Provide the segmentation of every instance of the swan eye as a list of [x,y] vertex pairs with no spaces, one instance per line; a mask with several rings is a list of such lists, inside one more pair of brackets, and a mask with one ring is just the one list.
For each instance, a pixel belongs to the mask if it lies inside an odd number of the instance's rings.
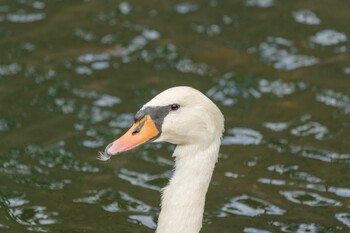
[[175,111],[179,109],[180,107],[180,105],[176,104],[172,104],[171,106],[170,104],[170,109],[173,111]]

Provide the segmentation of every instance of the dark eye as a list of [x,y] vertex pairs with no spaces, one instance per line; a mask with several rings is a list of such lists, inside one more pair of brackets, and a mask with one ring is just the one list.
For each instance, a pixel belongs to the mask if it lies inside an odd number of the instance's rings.
[[175,110],[179,109],[180,105],[176,104],[172,104],[171,106],[170,104],[170,109],[173,111],[177,111]]

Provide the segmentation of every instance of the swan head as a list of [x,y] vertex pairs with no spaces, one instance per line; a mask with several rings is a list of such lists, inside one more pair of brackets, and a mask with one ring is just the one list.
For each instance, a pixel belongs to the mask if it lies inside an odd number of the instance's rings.
[[142,107],[135,115],[135,122],[131,128],[121,137],[108,145],[99,158],[103,160],[109,159],[113,155],[132,149],[146,142],[166,142],[177,145],[190,145],[203,146],[210,145],[213,141],[218,142],[221,138],[224,127],[224,118],[221,112],[218,108],[212,101],[199,91],[190,87],[179,86],[167,89],[156,96]]

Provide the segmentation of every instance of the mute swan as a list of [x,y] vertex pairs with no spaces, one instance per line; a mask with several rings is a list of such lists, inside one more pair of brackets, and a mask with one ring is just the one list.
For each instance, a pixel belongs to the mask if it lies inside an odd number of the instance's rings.
[[130,150],[146,142],[167,142],[177,145],[173,155],[175,158],[175,168],[173,176],[170,180],[168,185],[162,190],[161,211],[159,217],[156,233],[197,233],[201,230],[205,201],[205,197],[212,175],[215,164],[217,161],[220,144],[220,140],[224,129],[224,117],[216,105],[208,98],[200,92],[190,87],[174,87],[164,91],[156,96],[142,107],[135,115],[135,123],[125,134],[115,141],[111,143],[106,147],[105,152],[100,154],[99,159],[104,160],[108,159],[113,155]]

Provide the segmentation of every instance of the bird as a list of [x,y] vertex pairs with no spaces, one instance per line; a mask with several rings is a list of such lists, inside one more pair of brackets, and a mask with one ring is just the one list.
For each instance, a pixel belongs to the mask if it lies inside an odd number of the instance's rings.
[[156,233],[197,233],[201,230],[205,203],[205,198],[212,176],[215,165],[217,163],[222,135],[224,131],[224,117],[220,110],[209,98],[199,91],[191,87],[185,86],[177,86],[168,89],[160,93],[148,102],[135,114],[134,123],[128,131],[118,139],[107,145],[104,152],[100,152],[99,160],[108,160],[114,155],[128,151],[147,142],[166,142],[176,145],[173,155],[175,161],[173,174],[168,183],[161,191],[161,208],[156,229]]

